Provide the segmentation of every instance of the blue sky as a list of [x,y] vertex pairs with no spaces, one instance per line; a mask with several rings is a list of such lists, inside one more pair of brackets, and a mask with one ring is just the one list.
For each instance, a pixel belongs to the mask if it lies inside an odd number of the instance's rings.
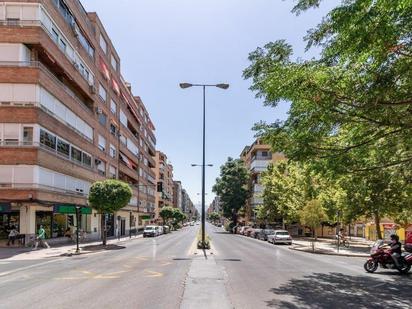
[[251,144],[254,139],[253,124],[262,120],[271,122],[277,119],[285,119],[287,112],[287,103],[276,108],[264,107],[249,89],[250,81],[243,80],[242,72],[248,65],[247,55],[256,48],[276,39],[285,39],[294,46],[296,57],[308,58],[316,54],[305,54],[302,39],[308,29],[318,24],[322,17],[339,1],[329,0],[318,9],[296,16],[290,12],[294,1],[267,0],[81,0],[86,10],[97,12],[121,58],[121,71],[126,80],[132,83],[133,92],[142,98],[156,126],[157,148],[166,153],[174,168],[174,178],[181,181],[195,204],[201,200],[201,169],[190,167],[191,163],[201,163],[202,153],[202,88],[191,88],[183,90],[178,87],[179,82],[204,83],[230,83],[230,89],[208,88],[206,98],[206,160],[215,166],[206,169],[206,203],[210,203],[214,196],[211,189],[219,172],[219,168],[229,156],[237,158],[245,145]]

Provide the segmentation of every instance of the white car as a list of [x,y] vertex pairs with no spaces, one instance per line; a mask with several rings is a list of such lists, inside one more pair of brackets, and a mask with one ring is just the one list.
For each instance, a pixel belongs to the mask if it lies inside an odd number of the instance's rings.
[[155,237],[160,235],[159,228],[159,226],[155,226],[151,225],[152,226],[146,226],[144,229],[143,233],[143,237]]
[[292,243],[292,238],[287,230],[275,230],[274,233],[267,236],[267,241],[270,243],[276,244],[277,243],[285,243],[289,245],[293,244]]

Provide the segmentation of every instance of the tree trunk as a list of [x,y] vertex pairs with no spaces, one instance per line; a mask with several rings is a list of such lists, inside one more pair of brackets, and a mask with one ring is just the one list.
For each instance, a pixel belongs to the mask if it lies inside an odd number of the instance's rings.
[[374,214],[374,215],[376,230],[377,239],[383,239],[382,234],[381,228],[380,225],[380,217],[378,212],[376,211]]

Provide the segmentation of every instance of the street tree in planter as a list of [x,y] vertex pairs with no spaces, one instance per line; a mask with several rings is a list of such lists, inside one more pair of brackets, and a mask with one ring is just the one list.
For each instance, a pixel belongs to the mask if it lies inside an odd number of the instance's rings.
[[174,208],[169,206],[165,206],[164,208],[163,206],[159,212],[160,217],[163,219],[163,225],[166,225],[169,219],[173,218],[174,210]]
[[[321,226],[322,222],[326,222],[328,218],[325,211],[321,205],[320,201],[316,200],[310,200],[306,204],[300,212],[300,220],[302,224],[311,228],[315,241],[317,238],[316,228]],[[314,244],[312,241],[312,247],[314,251]]]
[[240,159],[235,160],[229,157],[227,161],[220,169],[220,177],[216,179],[216,183],[213,187],[213,192],[220,196],[222,204],[223,213],[224,217],[231,219],[235,227],[237,224],[239,210],[245,205],[247,199],[250,195],[249,189],[248,189],[249,173]]
[[102,226],[104,226],[102,238],[103,238],[103,245],[106,245],[107,241],[107,232],[105,226],[105,220],[106,214],[112,214],[117,211],[126,206],[129,202],[132,196],[132,190],[128,184],[118,180],[110,179],[102,181],[98,181],[93,184],[90,189],[89,196],[88,200],[90,205],[99,212],[102,216]]
[[179,223],[183,223],[183,221],[187,218],[185,214],[180,210],[182,209],[174,208],[173,207],[173,212],[172,216],[173,220],[173,225],[175,229],[179,226]]

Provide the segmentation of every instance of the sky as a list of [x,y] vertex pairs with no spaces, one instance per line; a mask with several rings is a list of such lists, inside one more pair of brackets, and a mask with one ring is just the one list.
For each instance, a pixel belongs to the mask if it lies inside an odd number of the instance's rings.
[[194,87],[184,90],[179,87],[179,83],[186,82],[204,84],[229,83],[230,89],[208,88],[206,95],[206,164],[214,164],[206,169],[206,207],[213,199],[212,187],[220,172],[220,167],[229,157],[238,158],[244,147],[253,143],[255,134],[252,130],[253,125],[261,120],[270,122],[287,117],[288,106],[286,102],[275,108],[263,106],[261,99],[256,99],[254,93],[249,90],[252,81],[242,79],[242,72],[249,65],[248,54],[257,48],[277,39],[284,39],[294,47],[294,57],[307,58],[316,56],[316,51],[304,52],[305,44],[303,40],[307,30],[316,26],[331,8],[337,4],[339,0],[328,0],[318,9],[309,11],[297,16],[290,12],[295,1],[267,0],[81,0],[87,11],[97,12],[121,59],[121,69],[123,77],[132,84],[132,92],[141,97],[156,127],[157,149],[165,153],[174,168],[174,180],[180,180],[195,204],[199,204],[201,200],[201,167],[191,167],[191,164],[201,164],[202,156],[202,89]]

